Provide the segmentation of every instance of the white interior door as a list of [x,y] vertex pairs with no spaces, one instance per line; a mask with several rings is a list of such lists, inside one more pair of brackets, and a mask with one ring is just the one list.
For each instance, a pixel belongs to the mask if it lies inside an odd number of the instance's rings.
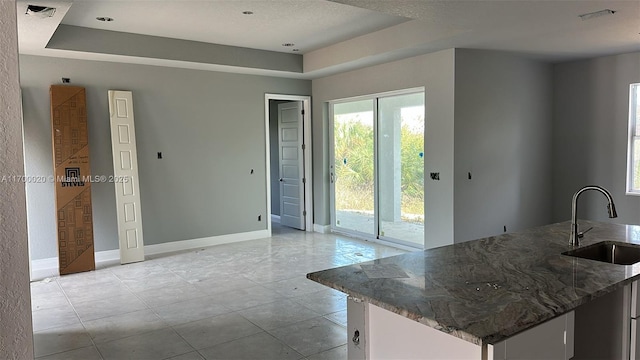
[[278,130],[279,160],[280,174],[279,178],[280,184],[280,220],[282,225],[299,229],[305,231],[304,182],[303,129],[303,115],[302,102],[291,102],[278,104]]
[[118,231],[120,254],[121,264],[144,261],[144,249],[138,175],[133,106],[131,91],[117,91],[109,90],[109,101],[112,147],[114,167],[114,181],[116,196]]

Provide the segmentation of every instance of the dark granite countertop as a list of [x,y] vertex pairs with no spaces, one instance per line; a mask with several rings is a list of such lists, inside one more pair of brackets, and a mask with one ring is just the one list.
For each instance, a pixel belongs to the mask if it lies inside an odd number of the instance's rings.
[[[567,256],[560,254],[573,248],[569,243],[570,223],[565,222],[535,228],[520,232],[501,235],[443,247],[410,253],[307,274],[308,278],[395,313],[476,344],[493,344],[572,310],[596,298],[611,292],[640,277],[640,264],[624,266]],[[579,221],[582,230],[594,226],[581,240],[581,247],[607,240],[640,244],[640,226],[624,225],[585,221]]]

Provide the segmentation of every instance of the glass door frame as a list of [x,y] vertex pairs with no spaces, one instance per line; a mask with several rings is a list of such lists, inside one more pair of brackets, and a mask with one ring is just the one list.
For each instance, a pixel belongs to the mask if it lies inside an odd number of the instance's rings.
[[[413,242],[404,241],[400,239],[380,235],[379,187],[380,180],[379,177],[378,136],[379,120],[378,112],[379,104],[379,99],[396,96],[422,93],[425,98],[424,103],[425,109],[424,113],[425,128],[424,132],[426,133],[426,94],[424,86],[406,89],[339,99],[328,101],[329,127],[329,160],[330,190],[330,205],[331,231],[372,241],[377,241],[385,243],[392,243],[408,249],[424,249],[425,243],[423,238],[422,246]],[[372,100],[373,104],[373,134],[374,138],[373,145],[373,151],[374,161],[373,165],[374,183],[373,191],[374,201],[374,233],[370,234],[354,230],[339,227],[336,223],[335,174],[335,142],[334,105],[339,104],[359,101]]]

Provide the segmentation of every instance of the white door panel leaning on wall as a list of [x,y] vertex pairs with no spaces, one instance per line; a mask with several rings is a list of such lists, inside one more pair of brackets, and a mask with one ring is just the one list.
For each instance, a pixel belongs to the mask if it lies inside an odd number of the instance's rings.
[[121,264],[144,261],[144,251],[140,197],[134,119],[132,96],[132,91],[119,91],[109,90],[109,99],[110,121],[114,170],[114,181],[116,196],[118,232],[120,255]]

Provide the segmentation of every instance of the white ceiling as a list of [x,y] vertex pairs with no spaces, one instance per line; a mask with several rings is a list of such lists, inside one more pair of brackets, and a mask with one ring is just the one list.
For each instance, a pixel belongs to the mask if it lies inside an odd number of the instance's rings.
[[[625,0],[621,1],[607,0],[508,0],[504,1],[448,0],[331,0],[333,1],[415,19],[442,27],[449,26],[464,31],[449,39],[450,47],[465,47],[491,49],[516,52],[551,61],[559,61],[576,58],[640,50],[640,0]],[[604,9],[615,10],[615,14],[584,21],[578,15],[599,11]]]
[[[168,1],[66,0],[18,0],[18,16],[20,51],[29,54],[155,64],[226,71],[259,73],[263,70],[222,67],[212,64],[118,55],[44,48],[59,23],[76,26],[242,47],[304,55],[305,69],[303,73],[286,73],[288,77],[308,78],[453,47],[476,48],[509,51],[548,61],[560,61],[640,50],[640,0],[617,1],[613,0],[536,0],[485,1],[471,0],[222,0],[199,1],[179,0]],[[50,5],[59,8],[53,19],[35,19],[24,14],[27,4]],[[616,14],[583,21],[578,15],[609,8]],[[113,17],[115,21],[106,23],[97,21],[98,16]],[[283,47],[282,43],[294,43],[295,47]],[[252,11],[254,15],[243,15],[242,11]]]

